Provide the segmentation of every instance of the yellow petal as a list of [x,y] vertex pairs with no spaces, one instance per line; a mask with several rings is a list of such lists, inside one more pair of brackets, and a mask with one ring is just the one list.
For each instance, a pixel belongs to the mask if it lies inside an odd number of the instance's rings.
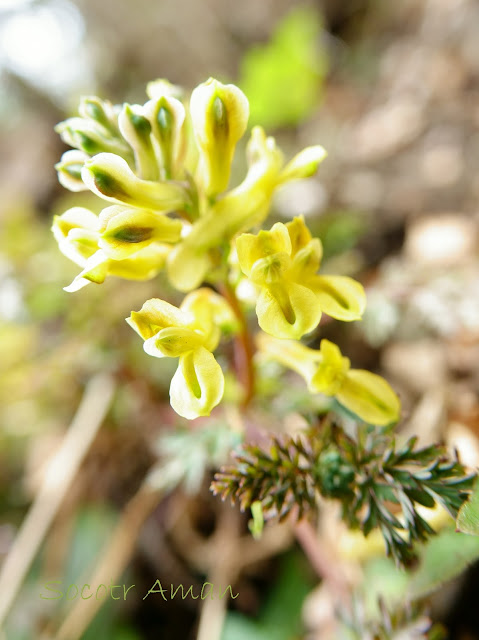
[[313,376],[316,370],[317,361],[322,359],[318,351],[309,348],[296,340],[278,339],[260,331],[256,336],[256,343],[259,351],[269,359],[275,360],[284,366],[295,371],[300,375],[308,382]]
[[103,283],[108,273],[108,259],[104,252],[99,250],[86,261],[84,270],[73,280],[73,281],[68,287],[64,287],[64,290],[68,292],[75,292],[85,286],[90,282],[98,284]]
[[153,243],[138,251],[132,257],[121,260],[109,260],[108,265],[108,274],[130,280],[148,280],[152,278],[163,268],[170,249],[169,245],[164,245],[157,243]]
[[207,82],[200,85],[192,92],[190,103],[190,111],[194,132],[200,152],[198,172],[198,178],[208,196],[217,195],[226,189],[229,181],[231,166],[236,144],[246,130],[249,113],[249,104],[247,98],[239,88],[232,84],[224,85],[211,77]]
[[327,155],[325,149],[320,145],[309,147],[304,149],[293,158],[286,166],[281,173],[279,179],[281,183],[292,180],[310,177],[315,174],[319,165]]
[[154,336],[161,330],[168,327],[179,327],[188,328],[193,320],[191,314],[186,313],[173,305],[156,297],[145,302],[139,312],[132,311],[130,318],[126,319],[127,323],[144,339],[146,340]]
[[131,150],[129,146],[120,136],[111,134],[112,132],[94,120],[78,117],[74,117],[60,123],[55,127],[55,131],[60,134],[61,139],[67,144],[80,150],[90,155],[95,155],[104,152],[118,155],[127,159],[131,159]]
[[136,170],[140,178],[147,180],[157,180],[159,176],[158,167],[151,137],[152,126],[142,107],[138,105],[133,105],[125,104],[122,109],[118,117],[118,125],[122,135],[132,148],[134,153]]
[[276,283],[283,281],[286,277],[287,272],[290,270],[291,264],[291,258],[285,253],[277,253],[258,260],[254,264],[249,275],[250,280],[256,284],[270,286]]
[[208,323],[211,317],[213,322],[223,329],[231,331],[237,324],[237,319],[231,307],[223,296],[209,288],[204,287],[188,294],[184,299],[179,309],[192,313],[195,318],[195,322],[203,322],[203,317],[207,318]]
[[[180,239],[182,225],[180,220],[174,220],[164,215],[155,214],[150,211],[113,205],[102,212],[100,219],[105,227],[98,244],[110,258],[117,260],[125,259],[153,242],[172,243]],[[113,208],[113,215],[110,214]]]
[[307,288],[294,282],[283,285],[279,284],[272,287],[262,289],[258,298],[256,310],[260,327],[267,333],[278,338],[291,338],[298,339],[316,328],[321,318],[321,311],[315,295]]
[[315,275],[319,268],[323,252],[322,245],[319,239],[313,238],[308,244],[297,251],[292,262],[291,278],[300,282],[305,282]]
[[286,223],[286,227],[288,231],[290,238],[292,249],[292,257],[294,257],[298,251],[307,245],[312,239],[311,233],[305,223],[303,216],[298,216],[291,221]]
[[178,100],[171,96],[167,96],[163,95],[154,100],[151,100],[145,104],[144,111],[152,126],[153,140],[161,172],[161,179],[170,179],[175,176],[179,169],[179,155],[186,150],[182,145],[186,142],[182,136],[182,130],[186,115],[184,105]]
[[181,416],[191,420],[201,416],[208,416],[211,411],[221,400],[224,390],[224,379],[222,371],[213,354],[203,347],[199,347],[180,357],[179,366],[171,382],[170,391],[171,406]]
[[60,251],[68,258],[81,267],[85,269],[87,261],[98,251],[98,233],[86,229],[74,228],[69,231],[67,237],[60,240],[58,244]]
[[360,319],[364,312],[366,304],[366,298],[363,286],[358,282],[349,277],[341,276],[317,276],[308,281],[308,286],[313,290],[316,295],[322,311],[332,317],[344,321],[352,321]]
[[317,365],[316,371],[309,382],[309,388],[314,392],[319,392],[329,396],[334,396],[341,390],[345,377],[350,366],[350,362],[348,358],[343,357],[337,345],[325,339],[321,340],[320,350],[321,360]]
[[291,254],[291,243],[289,234],[286,226],[281,223],[277,223],[269,230],[261,230],[257,235],[249,234],[243,234],[236,239],[236,246],[239,263],[242,270],[245,275],[250,276],[251,270],[256,261],[270,255],[280,253]]
[[369,423],[382,426],[397,422],[400,414],[400,403],[399,399],[386,380],[379,376],[368,371],[352,369],[348,372],[340,389],[336,396],[337,400],[348,409],[357,415],[363,420]]
[[86,185],[95,193],[106,200],[118,203],[165,212],[185,207],[188,198],[186,191],[182,185],[171,181],[162,183],[139,179],[134,174],[126,161],[116,155],[108,153],[100,153],[86,163],[82,171],[82,178]]
[[232,312],[224,298],[208,288],[202,288],[188,294],[181,304],[180,309],[190,314],[194,317],[193,327],[202,332],[205,338],[204,345],[208,350],[213,351],[218,345],[221,335],[220,323],[226,321],[228,310],[231,318]]
[[[189,241],[189,235],[184,241],[173,247],[168,257],[167,262],[168,277],[172,285],[178,290],[184,292],[190,291],[201,285],[204,281],[211,264],[209,256],[206,250],[201,247],[195,246],[194,242]],[[203,219],[199,221],[201,223]]]
[[84,183],[81,176],[81,171],[85,162],[91,157],[82,151],[76,150],[69,150],[62,155],[60,162],[55,165],[55,169],[57,170],[60,184],[71,191],[76,192],[87,190],[88,188]]
[[178,357],[196,348],[204,345],[205,339],[203,335],[188,328],[180,327],[169,327],[159,331],[158,333],[145,341],[144,346],[145,353],[157,357]]
[[74,207],[64,212],[61,216],[54,216],[52,230],[55,238],[58,242],[67,236],[70,230],[77,228],[84,229],[94,232],[100,231],[100,224],[98,216],[86,208],[80,207]]

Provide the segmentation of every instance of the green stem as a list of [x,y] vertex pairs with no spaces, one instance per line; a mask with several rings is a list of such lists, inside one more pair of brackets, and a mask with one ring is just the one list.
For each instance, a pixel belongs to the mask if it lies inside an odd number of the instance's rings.
[[248,326],[246,318],[236,294],[235,288],[225,278],[225,282],[219,286],[221,292],[230,305],[240,324],[240,332],[235,336],[234,349],[235,367],[239,378],[244,388],[244,395],[241,405],[244,409],[249,405],[254,395],[255,387],[255,374],[253,360],[255,349],[254,344]]

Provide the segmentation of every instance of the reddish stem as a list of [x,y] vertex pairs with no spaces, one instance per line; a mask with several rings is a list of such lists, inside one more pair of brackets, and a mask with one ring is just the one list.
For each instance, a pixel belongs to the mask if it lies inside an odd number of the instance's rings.
[[246,317],[242,309],[234,288],[230,283],[226,282],[219,287],[222,294],[227,300],[240,324],[240,332],[235,336],[234,343],[234,360],[237,373],[244,390],[244,395],[241,406],[246,409],[254,396],[255,376],[253,360],[255,349],[248,327]]

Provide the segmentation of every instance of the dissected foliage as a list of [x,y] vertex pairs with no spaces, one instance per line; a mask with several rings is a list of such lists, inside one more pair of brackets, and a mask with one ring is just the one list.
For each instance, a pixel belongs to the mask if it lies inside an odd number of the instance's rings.
[[424,540],[435,532],[418,509],[419,505],[430,508],[440,503],[454,518],[471,490],[474,478],[456,458],[449,456],[445,447],[438,445],[418,448],[414,437],[398,447],[391,434],[378,432],[367,426],[361,426],[354,437],[347,435],[341,427],[325,421],[300,437],[274,437],[269,449],[254,445],[244,444],[234,455],[237,463],[221,470],[215,477],[212,488],[215,493],[238,502],[243,510],[256,501],[261,501],[266,518],[278,516],[281,521],[296,507],[300,517],[318,505],[318,493],[325,498],[337,500],[341,503],[343,520],[351,529],[360,529],[366,536],[375,528],[379,528],[384,539],[387,553],[403,564],[412,559],[414,542]]

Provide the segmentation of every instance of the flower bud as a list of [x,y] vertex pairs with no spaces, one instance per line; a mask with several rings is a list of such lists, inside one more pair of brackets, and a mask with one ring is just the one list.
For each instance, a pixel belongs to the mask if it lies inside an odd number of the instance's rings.
[[304,149],[293,158],[283,169],[279,177],[279,182],[282,183],[297,179],[307,178],[313,176],[316,172],[320,163],[326,158],[327,153],[322,146],[317,145],[317,146],[308,147]]
[[158,180],[158,168],[151,138],[151,125],[148,119],[141,112],[141,107],[125,104],[120,113],[118,119],[118,124],[122,135],[132,148],[134,153],[136,169],[140,178],[147,180]]
[[57,170],[60,184],[71,191],[77,192],[85,190],[89,189],[84,183],[81,176],[81,171],[86,161],[91,158],[84,152],[77,150],[69,150],[63,154],[60,162],[55,165],[55,169]]
[[165,212],[183,208],[187,202],[188,198],[186,190],[181,184],[172,182],[156,182],[138,179],[128,165],[126,161],[114,154],[103,153],[96,156],[86,163],[82,171],[82,177],[86,185],[95,193],[106,200],[161,212]]
[[157,152],[159,166],[161,167],[161,177],[164,179],[169,179],[176,176],[179,171],[179,164],[180,154],[185,151],[184,144],[181,134],[183,125],[185,118],[185,109],[182,103],[178,100],[169,96],[162,96],[157,99],[148,101],[144,107],[145,113],[151,123],[154,142]]
[[74,117],[60,123],[55,127],[55,131],[60,134],[61,139],[67,144],[83,151],[91,156],[104,152],[116,154],[128,160],[132,160],[132,155],[131,150],[127,144],[118,137],[113,137],[110,132],[101,125],[91,120],[78,117]]
[[81,97],[79,108],[79,113],[82,117],[96,122],[110,132],[114,137],[118,137],[117,115],[113,106],[109,101],[104,101],[95,96]]
[[247,98],[239,88],[234,85],[224,85],[211,77],[207,82],[200,85],[192,92],[190,103],[190,110],[195,136],[200,152],[198,171],[198,179],[209,197],[213,197],[227,188],[230,176],[231,166],[236,144],[246,130],[249,113],[249,104]]

